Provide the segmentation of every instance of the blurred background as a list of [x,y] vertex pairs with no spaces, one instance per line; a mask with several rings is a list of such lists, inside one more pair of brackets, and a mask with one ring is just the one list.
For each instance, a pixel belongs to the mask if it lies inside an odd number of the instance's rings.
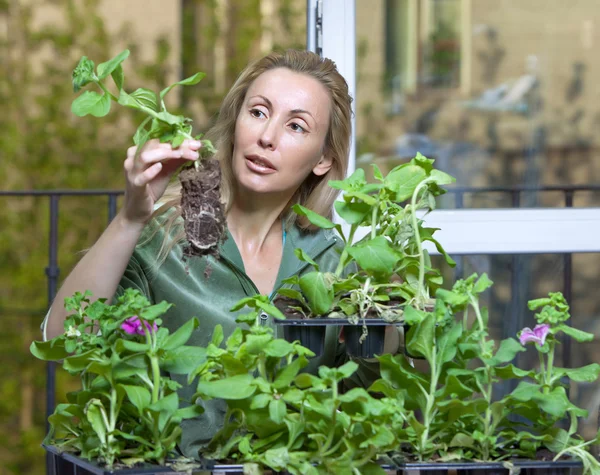
[[[128,47],[133,53],[124,64],[126,90],[142,87],[158,89],[201,70],[208,74],[197,87],[175,89],[169,96],[169,107],[194,119],[195,131],[208,129],[223,96],[247,62],[277,48],[306,48],[307,2],[283,0],[0,0],[0,102],[0,359],[0,474],[44,473],[44,456],[40,443],[45,433],[46,366],[29,355],[30,341],[41,338],[39,326],[48,308],[48,298],[85,249],[93,244],[119,205],[123,160],[139,118],[133,111],[115,108],[105,119],[75,117],[71,112],[71,72],[82,54],[99,63]],[[370,174],[374,162],[385,172],[420,152],[436,160],[436,166],[457,177],[457,185],[439,201],[441,208],[600,207],[600,63],[596,57],[600,42],[600,2],[593,0],[356,0],[356,165]],[[446,271],[448,279],[486,271],[497,285],[485,296],[495,337],[504,338],[535,322],[525,302],[559,289],[571,300],[573,325],[600,336],[599,253],[581,254],[474,255],[456,256],[458,268]],[[582,427],[587,438],[596,432],[600,393],[598,384],[580,384],[570,389],[575,402],[591,412]],[[560,349],[562,366],[578,366],[600,360],[598,344],[564,344]],[[58,370],[56,385],[57,403],[76,383]],[[44,193],[40,190],[88,190],[86,195]],[[537,356],[531,351],[520,358],[534,366]],[[56,254],[49,249],[51,241],[57,242]],[[53,214],[57,227],[50,227]]]

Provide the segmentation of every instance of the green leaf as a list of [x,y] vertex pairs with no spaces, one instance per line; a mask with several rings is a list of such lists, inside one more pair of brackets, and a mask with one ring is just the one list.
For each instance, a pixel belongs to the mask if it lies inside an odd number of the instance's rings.
[[360,267],[368,272],[372,272],[384,275],[390,275],[394,270],[396,264],[401,256],[390,244],[390,243],[384,236],[378,236],[373,239],[361,243],[356,246],[348,248],[348,252],[355,260]]
[[252,384],[253,378],[251,374],[244,374],[213,381],[200,381],[197,387],[197,391],[202,394],[214,398],[219,398],[227,400],[238,400],[247,398],[253,395],[256,389],[256,385]]
[[266,346],[274,337],[270,334],[261,334],[257,335],[249,334],[246,338],[246,349],[248,354],[253,355],[258,355],[264,352]]
[[271,394],[270,394],[260,393],[262,394],[258,394],[253,397],[251,402],[250,407],[251,410],[262,409],[266,407],[271,402],[273,398]]
[[142,310],[140,317],[148,321],[152,321],[161,316],[170,308],[173,306],[173,305],[165,301],[159,303],[148,307]]
[[123,65],[118,65],[111,74],[112,77],[118,89],[120,95],[120,91],[123,89],[124,79],[124,72],[122,66]]
[[212,345],[219,347],[223,341],[224,337],[222,326],[219,324],[214,327],[212,338],[211,341]]
[[562,324],[555,327],[554,333],[561,331],[568,335],[574,339],[578,342],[588,342],[594,340],[594,334],[590,333],[571,327],[567,325]]
[[279,338],[280,339],[275,339],[269,342],[264,349],[264,353],[268,356],[279,358],[283,358],[293,353],[294,345],[283,339]]
[[273,399],[269,404],[269,414],[272,421],[278,424],[282,424],[287,411],[286,405],[284,401],[280,399]]
[[535,395],[535,399],[541,409],[547,413],[556,417],[563,417],[568,409],[571,405],[569,401],[564,388],[562,387],[557,387],[547,394],[543,394],[539,393]]
[[493,283],[488,277],[486,273],[483,273],[474,284],[473,291],[474,293],[479,294],[483,292],[489,288],[492,287]]
[[171,350],[186,344],[193,332],[199,325],[198,319],[194,317],[188,321],[176,331],[167,338],[163,345],[160,347],[165,350]]
[[532,378],[535,376],[535,372],[531,370],[527,371],[519,368],[511,364],[505,366],[496,368],[495,371],[495,375],[503,379],[522,379],[527,377]]
[[377,165],[373,163],[371,165],[373,169],[373,175],[375,179],[379,181],[383,181],[384,179],[383,175],[380,169]]
[[296,377],[302,368],[307,367],[308,361],[305,356],[300,356],[291,363],[282,367],[278,372],[277,376],[272,384],[273,388],[280,390],[289,387]]
[[195,404],[182,408],[179,408],[176,412],[175,416],[183,420],[193,418],[199,416],[205,412],[204,408],[202,406]]
[[496,353],[493,358],[490,359],[486,362],[491,366],[495,366],[512,361],[518,353],[522,352],[527,350],[519,342],[512,338],[509,338],[502,341]]
[[74,92],[78,92],[82,88],[88,84],[95,81],[97,79],[94,72],[94,62],[85,56],[83,56],[80,60],[75,68],[72,73],[72,83]]
[[295,204],[292,209],[298,215],[306,217],[311,223],[323,229],[331,229],[336,228],[336,224],[328,219],[301,205]]
[[334,205],[337,212],[341,218],[345,220],[348,224],[355,225],[362,223],[366,216],[371,215],[372,207],[363,202],[353,202],[349,203],[345,201],[336,201]]
[[160,365],[162,369],[174,374],[187,374],[206,361],[206,349],[202,347],[192,346],[182,346],[166,351],[160,359]]
[[414,191],[420,182],[427,177],[424,169],[419,166],[408,164],[403,164],[391,170],[385,178],[385,186],[392,191],[396,193],[395,200],[399,202],[404,201],[412,197]]
[[319,271],[319,265],[301,248],[295,248],[294,253],[299,260],[308,263],[314,267],[316,271]]
[[367,184],[365,176],[365,171],[361,168],[356,168],[354,172],[348,177],[343,180],[329,180],[328,185],[333,188],[342,190],[347,191],[359,189]]
[[256,306],[265,312],[269,315],[279,320],[285,320],[286,318],[284,314],[274,305],[269,302],[265,302],[261,300],[256,300]]
[[137,409],[140,415],[143,414],[144,410],[150,405],[151,399],[151,395],[148,389],[144,387],[139,386],[127,385],[120,385],[125,391],[129,399],[132,403]]
[[452,361],[457,353],[457,342],[462,334],[462,330],[463,328],[461,323],[455,322],[449,330],[448,330],[439,337],[437,343],[437,349],[436,358],[438,367],[445,363]]
[[102,444],[106,444],[106,436],[107,430],[103,419],[102,412],[104,411],[104,407],[99,399],[92,399],[89,403],[86,410],[86,418],[90,423],[95,433],[96,433]]
[[147,343],[142,343],[135,341],[124,339],[118,339],[115,344],[115,348],[118,353],[122,353],[124,349],[135,353],[140,352],[146,352],[150,350],[150,345]]
[[474,443],[473,439],[470,435],[462,433],[456,433],[450,442],[449,447],[473,447]]
[[203,72],[199,72],[189,77],[173,84],[164,89],[160,92],[160,96],[161,102],[170,90],[179,85],[188,86],[197,84],[207,75]]
[[[346,363],[339,367],[332,370],[335,375],[335,379],[338,381],[348,378],[354,374],[358,368],[358,364],[353,361],[347,361]],[[319,375],[321,375],[321,370],[326,367],[319,367]]]
[[85,116],[89,114],[96,117],[101,117],[105,116],[109,113],[111,105],[111,100],[108,94],[100,94],[94,91],[85,91],[75,99],[72,103],[71,109],[74,114],[80,117]]
[[306,306],[306,302],[302,293],[295,289],[285,288],[281,288],[277,291],[278,295],[280,295],[293,299]]
[[510,396],[522,402],[526,402],[536,398],[536,396],[540,394],[540,386],[537,384],[533,384],[525,381],[521,381],[518,385],[510,394]]
[[435,317],[433,314],[429,314],[419,323],[415,326],[411,327],[407,335],[407,349],[410,354],[423,357],[431,364],[433,360],[433,350],[435,346]]
[[158,111],[158,106],[156,93],[151,90],[143,88],[139,88],[130,94],[130,97],[136,101],[139,104],[149,109],[154,111]]
[[102,80],[106,78],[116,70],[119,65],[129,56],[130,52],[129,50],[124,50],[116,56],[110,60],[100,64],[97,67],[97,71],[98,79]]
[[299,285],[302,292],[306,298],[312,312],[316,315],[320,315],[330,312],[334,299],[334,295],[333,288],[330,282],[325,278],[325,274],[320,272],[310,272],[302,276],[299,281]]
[[33,341],[30,346],[30,351],[32,355],[41,360],[48,361],[57,361],[65,358],[69,356],[69,353],[65,350],[63,341],[54,339],[45,342]]
[[564,375],[568,377],[573,381],[580,382],[595,382],[598,378],[599,373],[600,375],[600,364],[594,363],[578,368],[563,368],[555,367],[552,372],[556,375]]
[[429,177],[433,179],[435,183],[436,183],[441,186],[454,183],[456,181],[455,178],[448,174],[439,170],[435,169],[433,169],[430,174]]
[[158,414],[158,429],[162,432],[171,418],[175,415],[179,407],[179,399],[177,393],[172,393],[167,396],[160,399],[156,402],[148,406],[147,409]]
[[66,371],[75,372],[81,372],[100,354],[100,350],[96,349],[93,349],[86,352],[76,355],[70,356],[64,359],[63,363],[63,367]]
[[404,308],[404,320],[407,325],[415,325],[421,322],[428,314],[427,312],[416,309],[410,305],[406,305]]

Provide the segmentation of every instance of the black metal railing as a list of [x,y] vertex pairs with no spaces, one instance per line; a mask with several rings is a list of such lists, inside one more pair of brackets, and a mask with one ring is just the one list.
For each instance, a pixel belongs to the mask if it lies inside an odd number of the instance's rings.
[[[49,210],[48,263],[45,272],[47,280],[48,309],[51,304],[57,292],[60,269],[58,265],[58,244],[59,240],[58,231],[60,198],[68,196],[103,196],[107,198],[108,222],[112,220],[117,212],[117,199],[123,194],[123,190],[32,190],[30,191],[0,191],[0,197],[36,197],[48,199]],[[521,207],[523,193],[563,192],[564,207],[573,207],[575,193],[581,192],[600,192],[600,185],[577,185],[575,186],[537,186],[452,187],[448,190],[449,194],[455,196],[455,209],[464,208],[464,197],[468,194],[498,193],[509,194],[512,208]],[[46,400],[46,422],[53,411],[55,406],[55,364],[49,363],[47,367]],[[517,279],[520,255],[513,255],[511,270],[511,307],[513,315],[518,315],[519,279]],[[572,296],[572,254],[566,253],[563,257],[563,293],[569,302]],[[570,367],[570,342],[567,338],[564,342],[563,361],[563,366]],[[510,321],[508,331],[514,335],[523,326],[521,321]],[[462,256],[455,256],[457,261],[456,276],[463,276]]]

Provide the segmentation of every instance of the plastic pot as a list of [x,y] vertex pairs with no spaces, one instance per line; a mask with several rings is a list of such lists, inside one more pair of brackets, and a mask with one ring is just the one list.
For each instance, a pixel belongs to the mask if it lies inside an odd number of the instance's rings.
[[286,320],[279,323],[282,326],[284,339],[290,342],[299,341],[301,345],[310,350],[317,356],[319,356],[323,353],[326,330],[326,325],[309,325]]

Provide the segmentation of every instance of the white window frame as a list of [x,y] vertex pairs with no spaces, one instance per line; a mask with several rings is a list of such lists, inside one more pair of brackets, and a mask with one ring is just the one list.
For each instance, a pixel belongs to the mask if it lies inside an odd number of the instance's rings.
[[[441,228],[435,235],[448,253],[461,255],[476,254],[569,253],[600,252],[600,208],[511,208],[507,209],[480,209],[436,210],[425,217],[428,226]],[[356,98],[356,49],[355,0],[307,0],[307,48],[335,61],[339,71],[346,79],[352,97]],[[350,158],[349,175],[355,170],[355,124],[353,119],[353,134]],[[322,18],[317,18],[318,11]],[[434,254],[435,249],[429,248]]]

